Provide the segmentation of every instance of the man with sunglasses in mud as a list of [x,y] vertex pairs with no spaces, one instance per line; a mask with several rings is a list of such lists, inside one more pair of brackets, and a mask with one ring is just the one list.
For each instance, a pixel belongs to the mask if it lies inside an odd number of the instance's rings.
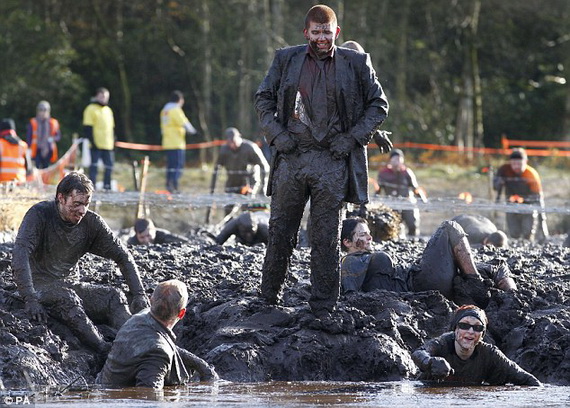
[[480,385],[484,383],[491,385],[501,385],[508,384],[534,386],[541,386],[541,382],[503,354],[497,347],[483,341],[488,324],[486,313],[481,309],[473,305],[465,305],[458,308],[453,315],[450,326],[450,331],[435,339],[430,340],[412,353],[412,358],[421,371],[420,380],[438,380],[463,385]]

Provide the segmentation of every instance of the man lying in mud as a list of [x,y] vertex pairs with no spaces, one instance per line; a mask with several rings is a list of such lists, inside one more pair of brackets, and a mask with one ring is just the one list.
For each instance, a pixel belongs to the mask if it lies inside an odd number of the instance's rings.
[[169,385],[181,385],[190,381],[190,372],[195,371],[199,374],[201,381],[214,380],[219,378],[214,369],[205,361],[186,350],[175,345],[176,337],[172,330],[175,325],[184,317],[188,300],[188,294],[187,289],[183,282],[173,279],[158,284],[151,297],[150,308],[139,313],[130,318],[123,326],[118,333],[103,369],[97,378],[97,382],[106,386],[119,387],[139,386],[159,389]]
[[502,385],[507,384],[537,386],[541,386],[541,382],[503,354],[497,347],[483,341],[488,323],[486,313],[481,309],[473,305],[465,305],[458,308],[453,315],[450,327],[450,331],[435,339],[430,340],[412,353],[412,358],[421,371],[420,380],[438,380],[465,385],[479,385],[485,383],[491,385]]
[[47,314],[66,323],[75,335],[84,343],[98,352],[107,353],[111,346],[102,336],[90,318],[105,322],[117,330],[131,316],[125,294],[112,287],[80,282],[77,275],[76,264],[83,255],[88,252],[113,260],[118,264],[132,295],[131,312],[136,313],[149,305],[134,259],[101,217],[88,209],[93,191],[93,184],[84,174],[73,172],[63,178],[57,186],[55,200],[41,202],[31,207],[26,214],[19,229],[14,246],[12,266],[19,292],[25,302],[25,308],[31,318],[43,322],[47,322]]
[[396,265],[388,254],[382,251],[374,253],[371,250],[372,237],[366,219],[356,217],[344,219],[341,234],[342,248],[348,253],[341,260],[341,285],[343,293],[354,291],[369,291],[380,289],[400,292],[411,291],[439,290],[444,296],[458,304],[474,303],[484,308],[487,304],[490,296],[488,287],[493,286],[505,290],[516,290],[516,285],[510,276],[508,267],[504,262],[497,265],[481,263],[475,264],[465,233],[459,224],[453,221],[444,221],[431,237],[423,253],[419,264],[407,265]]
[[268,230],[269,216],[269,211],[262,210],[256,211],[247,211],[232,219],[226,223],[220,232],[215,238],[216,243],[220,245],[224,244],[233,234],[237,242],[246,245],[251,246],[262,243],[267,244],[269,235]]
[[139,245],[162,244],[175,243],[188,242],[188,238],[174,234],[169,231],[164,229],[156,228],[153,221],[150,219],[138,218],[134,224],[134,232],[136,233],[127,239],[127,244],[132,245]]

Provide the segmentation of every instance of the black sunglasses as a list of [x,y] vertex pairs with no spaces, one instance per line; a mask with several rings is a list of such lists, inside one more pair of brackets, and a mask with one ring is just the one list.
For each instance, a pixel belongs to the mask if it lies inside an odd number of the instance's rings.
[[463,330],[468,330],[471,328],[476,332],[483,332],[485,328],[483,325],[477,325],[479,324],[473,325],[463,322],[459,322],[456,326]]

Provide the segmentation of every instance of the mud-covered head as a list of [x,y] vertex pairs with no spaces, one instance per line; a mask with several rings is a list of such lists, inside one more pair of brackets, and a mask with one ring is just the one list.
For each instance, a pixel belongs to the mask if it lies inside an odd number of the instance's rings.
[[310,47],[319,59],[324,58],[329,55],[340,32],[335,12],[329,7],[325,5],[314,5],[307,13],[305,19],[305,27],[303,32],[305,37],[308,41]]
[[69,173],[61,180],[56,189],[56,201],[59,214],[63,221],[74,225],[80,222],[87,212],[94,189],[93,184],[87,176],[82,173],[73,171]]
[[351,253],[371,250],[372,237],[370,234],[368,223],[364,218],[358,217],[353,217],[343,220],[341,232],[341,246],[344,251]]
[[484,244],[487,244],[492,245],[499,248],[504,247],[508,247],[508,238],[505,232],[498,230],[488,235],[484,240]]
[[162,282],[157,285],[151,297],[150,302],[151,305],[150,310],[153,316],[162,322],[173,325],[184,316],[186,310],[186,306],[188,302],[188,293],[186,285],[182,281],[175,279]]
[[146,219],[140,218],[135,221],[134,229],[138,242],[143,245],[148,245],[154,242],[156,235],[156,229],[154,224],[151,219]]

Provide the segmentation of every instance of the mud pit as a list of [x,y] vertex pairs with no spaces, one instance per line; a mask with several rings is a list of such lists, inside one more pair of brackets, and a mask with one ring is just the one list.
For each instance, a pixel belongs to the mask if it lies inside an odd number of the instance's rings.
[[[156,282],[177,277],[188,284],[190,296],[187,316],[175,328],[180,344],[214,365],[222,378],[229,381],[304,380],[381,381],[413,378],[418,372],[409,354],[426,339],[440,334],[446,329],[454,305],[437,292],[397,293],[382,291],[342,298],[334,320],[323,323],[312,315],[307,302],[310,294],[309,273],[309,249],[295,250],[281,305],[274,307],[263,304],[257,296],[265,247],[223,246],[213,245],[199,235],[193,237],[191,243],[131,248],[149,295]],[[484,249],[475,252],[477,262],[497,256],[507,260],[520,290],[514,294],[494,290],[487,311],[491,323],[485,340],[497,344],[507,355],[544,382],[562,385],[570,385],[570,250],[555,243],[544,246],[526,244],[494,252]],[[65,326],[51,318],[46,327],[29,321],[18,298],[10,267],[12,244],[0,244],[0,380],[6,388],[28,388],[33,385],[62,386],[69,384],[91,384],[103,361],[88,348],[84,348]],[[81,280],[112,285],[126,289],[126,284],[112,262],[86,254],[78,264]],[[418,259],[425,245],[424,241],[411,242],[389,242],[377,245],[398,259],[411,261]],[[113,330],[103,324],[100,328],[106,336],[113,336]]]

